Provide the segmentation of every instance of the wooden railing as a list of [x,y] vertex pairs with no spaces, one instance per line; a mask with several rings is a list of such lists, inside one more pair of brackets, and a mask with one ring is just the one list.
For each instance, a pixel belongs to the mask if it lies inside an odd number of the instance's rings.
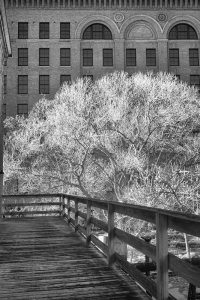
[[180,0],[182,1],[174,0],[5,0],[5,4],[6,8],[19,8],[46,8],[69,9],[89,9],[93,8],[104,9],[146,9],[160,9],[164,8],[171,9],[175,9],[179,8],[184,9],[195,9],[200,7],[200,3],[199,0]]
[[[24,217],[40,215],[60,215],[68,221],[68,223],[73,225],[76,231],[80,232],[86,239],[87,246],[92,243],[100,249],[107,257],[109,266],[116,262],[143,287],[147,291],[153,296],[160,300],[172,299],[173,297],[169,295],[168,286],[168,270],[172,271],[179,276],[182,277],[195,286],[200,287],[200,268],[186,261],[182,260],[168,251],[168,229],[172,229],[198,237],[200,237],[200,216],[195,215],[191,215],[158,209],[116,202],[106,201],[62,194],[53,194],[51,195],[21,195],[3,196],[3,209],[4,217]],[[116,214],[141,220],[155,224],[156,230],[156,245],[148,244],[142,239],[115,227],[115,220]],[[128,262],[123,253],[119,254],[117,245],[119,241],[136,249],[152,259],[156,264],[157,276],[156,281],[145,275],[134,265]],[[92,230],[92,226],[99,228],[108,233],[108,245],[104,243],[97,238]],[[103,210],[107,217],[107,222],[94,217],[93,211],[97,209]]]

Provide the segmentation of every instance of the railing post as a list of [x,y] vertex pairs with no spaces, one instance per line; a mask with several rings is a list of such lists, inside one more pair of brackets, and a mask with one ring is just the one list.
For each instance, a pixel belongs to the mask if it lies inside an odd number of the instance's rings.
[[114,206],[112,204],[108,204],[108,265],[111,266],[114,262],[115,258],[114,256],[115,252],[114,241]]
[[156,241],[157,239],[156,246],[156,253],[157,275],[157,299],[162,300],[167,300],[169,295],[168,288],[168,236],[167,232],[168,228],[168,217],[158,212],[156,214]]
[[4,171],[0,170],[0,220],[3,216],[3,196],[2,198],[3,190],[3,172]]
[[75,231],[79,230],[78,229],[78,201],[76,198],[75,203]]
[[71,199],[67,198],[67,213],[68,211],[67,215],[68,223],[70,223],[70,200]]
[[86,244],[89,245],[91,240],[91,203],[88,199],[87,204],[87,212],[86,227]]

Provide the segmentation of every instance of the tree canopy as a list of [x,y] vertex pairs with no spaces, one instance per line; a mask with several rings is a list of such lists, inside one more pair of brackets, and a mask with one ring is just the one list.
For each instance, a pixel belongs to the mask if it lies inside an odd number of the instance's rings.
[[64,84],[52,100],[42,99],[37,103],[27,118],[8,118],[5,122],[6,131],[4,164],[5,172],[5,183],[15,178],[20,179],[20,192],[52,192],[59,191],[106,199],[187,211],[196,211],[198,207],[198,202],[200,170],[199,166],[200,140],[200,102],[198,91],[184,83],[179,81],[172,75],[160,73],[156,74],[134,74],[130,77],[124,71],[106,75],[93,83],[89,80],[80,79],[71,84]]

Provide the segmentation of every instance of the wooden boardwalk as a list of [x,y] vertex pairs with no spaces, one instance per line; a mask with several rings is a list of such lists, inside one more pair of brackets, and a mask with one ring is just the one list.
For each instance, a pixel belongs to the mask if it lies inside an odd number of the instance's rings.
[[108,267],[105,259],[93,246],[87,247],[79,235],[72,230],[63,219],[56,217],[37,217],[35,218],[27,218],[5,219],[0,222],[0,299],[5,300],[7,299],[12,300],[18,299],[22,300],[49,299],[109,299],[144,299],[149,299],[146,294],[142,292],[134,282],[127,278],[120,272]]

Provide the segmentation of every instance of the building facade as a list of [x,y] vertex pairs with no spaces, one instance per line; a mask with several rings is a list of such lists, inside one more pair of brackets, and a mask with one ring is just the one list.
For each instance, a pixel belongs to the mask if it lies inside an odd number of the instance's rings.
[[155,72],[160,71],[170,72],[178,76],[183,80],[200,87],[200,68],[199,63],[200,41],[200,0],[5,0],[7,16],[12,48],[12,57],[8,58],[4,76],[4,91],[5,95],[4,110],[5,115],[27,114],[44,93],[47,98],[52,98],[64,81],[74,80],[78,77],[89,76],[95,80],[106,73],[118,70],[123,70],[131,74],[138,71],[146,72],[151,71]]

